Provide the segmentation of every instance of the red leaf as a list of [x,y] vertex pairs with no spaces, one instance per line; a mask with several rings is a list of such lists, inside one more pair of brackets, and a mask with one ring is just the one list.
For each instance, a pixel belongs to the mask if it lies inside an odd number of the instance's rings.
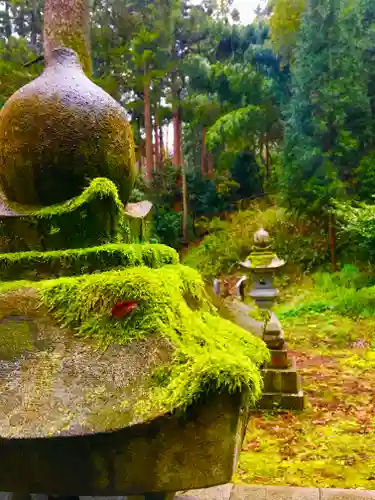
[[116,304],[115,305],[112,309],[112,317],[114,317],[117,319],[121,319],[123,318],[132,311],[138,306],[138,302],[133,300],[129,300],[127,301],[123,301]]

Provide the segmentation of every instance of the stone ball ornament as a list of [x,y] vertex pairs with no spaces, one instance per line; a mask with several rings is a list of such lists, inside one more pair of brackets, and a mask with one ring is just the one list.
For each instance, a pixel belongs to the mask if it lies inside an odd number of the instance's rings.
[[271,240],[271,238],[269,234],[265,229],[261,228],[256,232],[254,234],[254,243],[262,246],[270,244]]

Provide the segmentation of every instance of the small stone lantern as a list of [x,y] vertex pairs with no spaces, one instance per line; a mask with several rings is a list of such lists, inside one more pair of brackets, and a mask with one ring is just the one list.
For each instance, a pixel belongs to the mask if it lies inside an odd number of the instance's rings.
[[[254,247],[247,260],[239,264],[253,276],[253,287],[248,296],[252,298],[260,309],[268,313],[269,319],[261,324],[262,337],[271,353],[271,362],[263,371],[265,392],[258,406],[263,409],[270,409],[274,408],[302,410],[304,406],[304,399],[300,375],[297,373],[295,359],[289,357],[282,327],[276,316],[271,310],[278,295],[278,291],[273,287],[273,278],[278,269],[285,265],[285,261],[280,259],[272,250],[272,243],[268,232],[262,228],[254,234]],[[245,297],[245,278],[242,278],[236,286],[243,301]]]

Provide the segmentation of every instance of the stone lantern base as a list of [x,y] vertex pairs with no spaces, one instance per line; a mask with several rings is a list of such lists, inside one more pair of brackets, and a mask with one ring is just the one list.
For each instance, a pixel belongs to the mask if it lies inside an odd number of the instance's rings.
[[263,338],[269,349],[271,354],[271,362],[263,369],[264,389],[264,394],[257,406],[261,409],[303,410],[305,403],[301,377],[296,368],[296,362],[295,358],[288,355],[287,346],[285,342],[283,333],[280,322],[272,312],[271,317],[264,333]]
[[302,386],[301,376],[296,369],[295,358],[289,358],[286,349],[278,351],[271,350],[271,363],[263,370],[264,388],[264,393],[257,406],[260,409],[270,409],[295,410],[302,411],[305,405],[305,401]]

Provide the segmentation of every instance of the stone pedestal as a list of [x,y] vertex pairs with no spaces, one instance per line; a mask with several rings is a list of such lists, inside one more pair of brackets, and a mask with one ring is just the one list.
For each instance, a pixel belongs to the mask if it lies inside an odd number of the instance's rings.
[[267,326],[263,338],[271,352],[271,362],[263,369],[264,391],[262,398],[258,403],[258,408],[263,409],[304,410],[304,399],[301,376],[297,372],[295,358],[288,356],[287,346],[281,326],[275,315],[272,313],[271,318]]

